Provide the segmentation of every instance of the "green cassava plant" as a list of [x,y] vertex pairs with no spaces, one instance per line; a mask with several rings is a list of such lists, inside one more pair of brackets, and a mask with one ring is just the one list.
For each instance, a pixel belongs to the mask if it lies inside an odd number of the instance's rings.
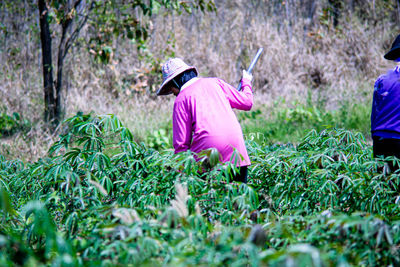
[[385,160],[372,158],[372,152],[362,134],[335,128],[309,132],[298,145],[270,145],[252,140],[246,142],[252,162],[249,171],[249,184],[243,184],[230,181],[230,173],[237,171],[233,164],[222,164],[217,161],[218,154],[211,150],[202,154],[205,159],[198,162],[190,151],[176,154],[170,149],[156,150],[136,141],[130,130],[114,115],[77,114],[64,122],[64,132],[50,148],[48,156],[33,163],[25,163],[0,157],[1,196],[0,263],[7,266],[18,264],[82,266],[157,265],[173,266],[202,265],[222,266],[229,265],[273,266],[310,265],[399,265],[400,257],[397,248],[400,241],[399,228],[399,173],[388,171]]

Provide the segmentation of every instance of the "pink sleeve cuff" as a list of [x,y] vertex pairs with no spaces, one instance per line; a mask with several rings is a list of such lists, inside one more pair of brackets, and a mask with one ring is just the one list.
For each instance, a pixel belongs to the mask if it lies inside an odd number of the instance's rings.
[[249,87],[250,89],[251,90],[252,90],[251,81],[249,79],[243,78],[241,80],[241,88],[244,89],[245,87]]

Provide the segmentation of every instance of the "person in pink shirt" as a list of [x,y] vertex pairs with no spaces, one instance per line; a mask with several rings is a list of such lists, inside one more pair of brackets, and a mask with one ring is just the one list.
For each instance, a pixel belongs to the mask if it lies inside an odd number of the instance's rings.
[[247,168],[250,164],[250,160],[245,145],[242,130],[234,112],[233,108],[241,110],[250,110],[253,104],[253,98],[251,82],[253,76],[244,70],[241,82],[241,91],[236,90],[233,86],[218,78],[199,78],[197,68],[187,65],[181,58],[171,58],[162,66],[163,82],[161,86],[157,91],[157,95],[163,95],[174,94],[176,97],[173,110],[173,145],[176,153],[189,150],[197,154],[202,151],[211,148],[216,148],[220,154],[220,161],[225,162],[230,161],[240,167],[240,172],[232,178],[236,181],[247,183]]

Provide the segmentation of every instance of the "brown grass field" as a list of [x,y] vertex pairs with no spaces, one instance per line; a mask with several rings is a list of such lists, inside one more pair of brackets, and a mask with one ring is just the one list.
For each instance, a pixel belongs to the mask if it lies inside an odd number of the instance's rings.
[[[339,25],[334,27],[330,17],[325,14],[323,8],[325,1],[318,2],[312,20],[300,16],[302,5],[292,1],[292,14],[287,10],[280,16],[274,16],[270,6],[264,1],[216,1],[217,13],[202,13],[198,11],[191,14],[183,13],[179,15],[165,12],[151,18],[152,30],[147,49],[139,54],[136,44],[131,41],[116,38],[114,42],[115,50],[109,65],[95,63],[85,46],[85,32],[82,33],[82,39],[72,50],[67,58],[64,79],[64,97],[66,118],[79,112],[102,114],[115,113],[135,134],[140,141],[149,133],[171,123],[171,113],[174,96],[156,97],[154,93],[161,81],[160,64],[171,56],[180,57],[198,68],[202,76],[217,76],[236,86],[240,78],[241,70],[247,66],[259,47],[264,47],[264,52],[254,72],[255,109],[260,109],[265,117],[269,117],[269,110],[275,101],[290,106],[295,100],[303,104],[310,93],[314,102],[323,101],[328,109],[335,109],[344,100],[367,103],[371,101],[374,80],[394,64],[383,59],[383,55],[398,32],[394,19],[385,19],[383,6],[378,11],[376,24],[371,24],[371,20],[363,20],[351,13],[342,13]],[[17,157],[30,161],[44,156],[51,142],[56,139],[61,129],[55,133],[46,132],[41,121],[43,116],[43,97],[40,41],[37,30],[12,35],[0,41],[0,87],[1,107],[9,113],[17,112],[33,123],[33,128],[27,133],[18,133],[10,137],[0,139],[0,153],[12,158]],[[35,21],[34,13],[26,17],[26,21]]]

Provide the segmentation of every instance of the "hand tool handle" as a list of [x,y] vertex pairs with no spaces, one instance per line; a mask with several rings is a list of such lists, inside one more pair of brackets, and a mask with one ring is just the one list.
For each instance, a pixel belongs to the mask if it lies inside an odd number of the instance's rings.
[[[263,48],[259,48],[259,49],[256,55],[253,59],[248,69],[247,68],[247,72],[251,74],[253,69],[255,65],[259,59],[263,50]],[[240,82],[238,87],[237,88],[238,91],[242,90],[241,89],[241,82]]]

